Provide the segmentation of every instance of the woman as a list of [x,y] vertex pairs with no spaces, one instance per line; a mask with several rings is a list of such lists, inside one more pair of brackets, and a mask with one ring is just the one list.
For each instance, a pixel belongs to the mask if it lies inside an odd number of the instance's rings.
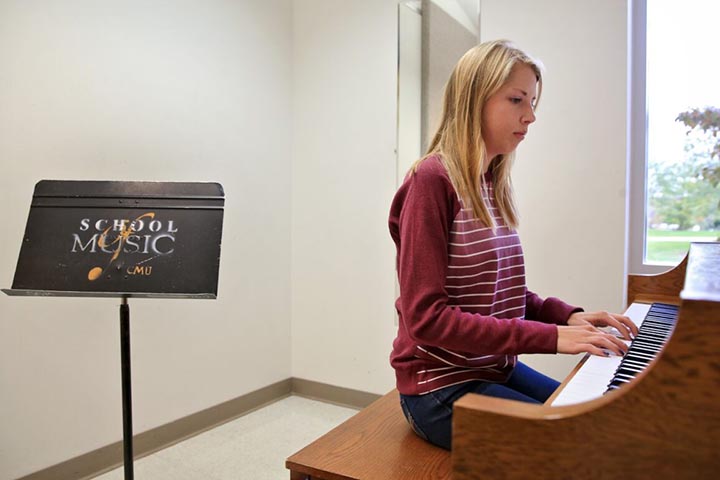
[[405,416],[419,437],[450,450],[452,403],[468,392],[542,404],[558,386],[557,382],[516,361],[518,353],[590,353],[598,355],[623,355],[628,347],[620,339],[596,327],[613,326],[626,340],[637,334],[637,328],[627,316],[597,312],[589,313],[551,297],[543,300],[526,288],[523,255],[516,229],[518,220],[509,173],[515,150],[536,118],[535,107],[542,88],[541,65],[508,41],[494,41],[475,46],[460,59],[446,85],[441,123],[425,156],[414,164],[393,200],[389,221],[391,235],[396,245],[400,296],[396,303],[400,323],[391,358]]

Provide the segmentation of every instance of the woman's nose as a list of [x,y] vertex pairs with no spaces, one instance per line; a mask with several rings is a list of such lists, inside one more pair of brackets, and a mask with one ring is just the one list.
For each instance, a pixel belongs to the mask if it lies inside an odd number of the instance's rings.
[[536,118],[535,114],[533,109],[531,108],[523,115],[522,120],[523,123],[528,124],[535,122]]

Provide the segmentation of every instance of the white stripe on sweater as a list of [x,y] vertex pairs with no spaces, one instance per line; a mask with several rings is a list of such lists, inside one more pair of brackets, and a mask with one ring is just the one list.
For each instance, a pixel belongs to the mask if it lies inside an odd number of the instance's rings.
[[[428,390],[424,390],[420,392],[420,394],[424,394],[431,393],[444,388],[457,385],[468,382],[473,380],[475,379],[464,379],[457,382],[451,383],[446,385],[444,384],[438,387]],[[483,382],[492,383],[500,383],[499,381],[483,380],[482,379]]]
[[[444,358],[433,353],[418,345],[417,347],[418,349],[448,365],[459,368],[468,368],[468,366],[466,365],[459,365],[455,364]],[[503,355],[497,355],[498,358]]]
[[505,250],[515,249],[520,247],[520,243],[514,244],[481,251],[476,253],[460,255],[461,254],[449,254],[449,257],[458,258],[465,258],[474,257],[487,254],[488,253],[496,251]]
[[[517,237],[517,234],[509,234],[507,235],[498,236],[494,237],[491,237],[475,241],[466,243],[454,243],[450,242],[448,245],[458,247],[464,247],[478,244],[491,241],[494,241],[498,239]],[[507,246],[517,246],[513,244]]]
[[462,355],[456,352],[441,347],[437,347],[439,348],[447,353],[448,353],[468,361],[475,361],[487,358],[498,357],[499,355],[497,354],[480,356],[480,357],[469,358]]
[[[431,372],[439,371],[443,371],[455,368],[457,367],[447,366],[449,367],[441,367],[432,369],[422,370],[415,373],[417,374],[421,374]],[[417,355],[414,357],[419,358]]]
[[525,304],[520,306],[517,306],[505,309],[500,311],[494,312],[490,315],[497,317],[498,315],[506,313],[514,310],[518,310],[522,309],[524,313]]
[[492,303],[494,304],[465,304],[451,305],[461,308],[483,308],[492,307],[498,304],[506,302],[512,300],[520,299],[521,298],[525,298],[525,294],[520,296],[511,297]]
[[493,371],[499,373],[498,370],[488,366],[489,367],[469,368],[471,369],[460,370],[452,372],[425,380],[416,382],[420,385],[428,383],[453,375],[461,373],[466,373],[473,372],[481,370],[488,370]]
[[[462,288],[466,288],[478,286],[483,285],[495,285],[501,281],[506,281],[524,277],[524,273],[519,275],[517,275],[501,278],[503,279],[487,282],[480,282],[472,284],[464,285],[445,285],[445,289]],[[498,273],[498,270],[494,271],[482,272],[483,273]],[[513,267],[506,267],[499,270],[504,270],[510,268],[515,268]],[[467,278],[471,276],[465,276],[461,278]],[[478,275],[473,275],[474,276]]]
[[[485,273],[497,273],[500,271],[520,267],[524,267],[524,263],[519,263],[510,265],[500,268],[497,270],[484,270],[481,272],[469,275],[457,276],[451,276],[449,275],[445,278],[452,278],[456,279],[476,277]],[[504,257],[500,259],[492,259],[478,264],[466,266],[449,266],[449,268],[465,269],[483,266],[485,264],[493,262],[498,262],[501,260],[506,260],[517,257],[522,257],[522,254],[512,256],[508,257]]]
[[[459,295],[448,295],[448,298],[455,298],[453,299],[462,298],[480,296],[494,296],[499,293],[516,289],[520,288],[525,289],[525,284],[521,284],[517,285],[503,289],[496,290],[492,292],[486,293],[463,294]],[[516,296],[511,298],[517,298]],[[501,300],[504,301],[506,300]]]

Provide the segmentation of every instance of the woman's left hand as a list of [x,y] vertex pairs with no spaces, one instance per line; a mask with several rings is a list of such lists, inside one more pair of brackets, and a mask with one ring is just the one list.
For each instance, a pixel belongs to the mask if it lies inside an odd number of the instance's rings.
[[625,340],[631,340],[636,337],[638,333],[638,329],[636,325],[628,316],[600,311],[598,312],[577,312],[572,314],[567,321],[567,325],[571,326],[592,325],[596,327],[603,327],[607,326],[615,328]]

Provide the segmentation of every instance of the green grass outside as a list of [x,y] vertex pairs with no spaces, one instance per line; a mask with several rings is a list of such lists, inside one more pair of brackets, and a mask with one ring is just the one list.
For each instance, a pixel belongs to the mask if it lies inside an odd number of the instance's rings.
[[[670,263],[677,263],[683,259],[688,250],[691,241],[716,241],[720,235],[720,231],[701,231],[697,232],[689,231],[664,231],[652,229],[648,231],[647,258],[647,262]],[[664,240],[671,236],[673,240]]]
[[716,238],[720,235],[720,231],[700,231],[696,232],[692,231],[668,231],[662,230],[648,229],[648,237],[707,237]]

